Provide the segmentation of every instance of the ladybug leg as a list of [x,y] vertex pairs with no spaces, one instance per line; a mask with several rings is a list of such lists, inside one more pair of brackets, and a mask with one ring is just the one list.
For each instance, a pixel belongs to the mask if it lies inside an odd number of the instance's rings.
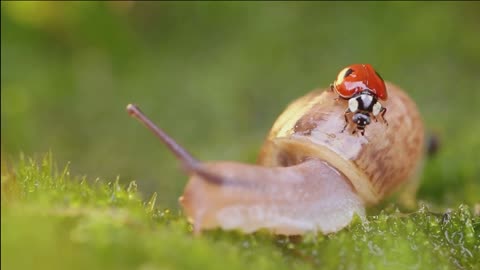
[[383,120],[388,127],[388,122],[385,118],[384,116],[387,110],[385,107],[382,107],[381,112],[380,110],[380,114]]
[[[342,133],[344,132],[347,127],[349,123],[348,119],[347,114],[351,113],[350,109],[348,107],[345,111],[344,116],[345,121],[345,125],[341,132]],[[355,130],[354,131],[355,133]]]
[[334,87],[333,83],[331,84],[330,85],[330,91],[333,92],[334,91]]

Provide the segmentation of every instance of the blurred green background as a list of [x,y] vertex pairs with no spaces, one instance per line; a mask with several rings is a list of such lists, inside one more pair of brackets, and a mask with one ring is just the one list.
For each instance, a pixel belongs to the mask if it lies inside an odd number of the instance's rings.
[[435,158],[428,160],[419,195],[420,199],[446,205],[463,202],[474,203],[479,201],[480,169],[480,123],[478,109],[480,105],[480,2],[220,2],[19,2],[1,2],[1,132],[2,158],[17,158],[20,152],[33,155],[51,150],[59,164],[71,163],[72,174],[113,179],[119,175],[124,183],[135,179],[146,198],[158,191],[157,202],[168,207],[177,207],[177,200],[187,179],[181,172],[175,160],[150,132],[127,115],[124,107],[131,102],[139,104],[148,115],[197,157],[204,160],[224,159],[253,162],[264,139],[274,120],[290,101],[317,87],[327,87],[342,67],[354,63],[370,63],[388,80],[403,87],[420,106],[427,128],[441,137],[442,149]]

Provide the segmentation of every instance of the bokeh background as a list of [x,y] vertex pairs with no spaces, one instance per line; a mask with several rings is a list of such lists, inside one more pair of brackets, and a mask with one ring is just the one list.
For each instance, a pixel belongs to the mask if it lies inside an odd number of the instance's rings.
[[60,167],[70,162],[72,174],[113,179],[119,176],[124,183],[135,179],[145,197],[158,192],[157,202],[167,207],[177,207],[177,200],[187,180],[174,159],[149,131],[128,116],[124,107],[131,102],[139,104],[148,115],[197,157],[204,160],[224,159],[253,162],[264,139],[274,120],[290,101],[315,88],[328,86],[342,67],[354,63],[370,63],[388,80],[404,88],[418,104],[428,129],[441,139],[441,149],[436,157],[427,160],[419,198],[441,205],[479,202],[480,192],[480,72],[480,2],[473,2],[162,2],[111,1],[107,2],[79,2],[1,1],[1,158],[16,160],[21,152],[34,156],[51,150]]

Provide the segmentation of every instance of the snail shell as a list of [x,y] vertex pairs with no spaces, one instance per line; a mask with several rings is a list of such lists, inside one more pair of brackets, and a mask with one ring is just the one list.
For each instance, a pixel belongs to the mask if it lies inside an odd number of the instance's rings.
[[421,162],[424,146],[424,128],[420,114],[414,102],[399,87],[387,82],[387,87],[390,97],[384,105],[388,110],[389,126],[384,125],[379,121],[368,126],[365,136],[356,136],[348,132],[339,133],[344,125],[343,115],[347,101],[341,100],[335,101],[336,96],[334,92],[318,90],[310,93],[294,101],[278,118],[274,124],[266,140],[259,156],[258,163],[267,166],[289,166],[297,164],[308,158],[314,157],[326,161],[347,177],[365,202],[369,204],[375,204],[395,191],[403,182],[413,179]]
[[129,112],[147,125],[172,151],[179,159],[190,178],[179,200],[186,214],[194,226],[195,233],[212,228],[235,229],[248,233],[263,229],[282,235],[296,235],[312,232],[330,233],[340,230],[349,224],[355,215],[365,218],[365,206],[376,204],[411,180],[411,190],[415,190],[415,177],[422,159],[424,139],[423,124],[415,103],[397,86],[386,83],[390,97],[383,105],[388,108],[388,126],[379,121],[369,125],[364,136],[353,134],[348,129],[342,132],[345,122],[343,115],[348,102],[337,98],[334,92],[322,89],[313,91],[291,103],[275,122],[261,149],[257,164],[248,164],[226,161],[199,162],[160,129],[156,127],[133,105],[128,106]]

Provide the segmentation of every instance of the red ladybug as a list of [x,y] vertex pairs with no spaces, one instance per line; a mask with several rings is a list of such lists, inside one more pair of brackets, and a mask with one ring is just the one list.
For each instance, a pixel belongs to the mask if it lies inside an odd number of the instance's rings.
[[356,125],[356,129],[352,131],[355,133],[357,129],[360,130],[362,135],[364,135],[366,126],[371,122],[370,118],[373,116],[375,120],[379,114],[388,126],[388,124],[384,117],[386,112],[386,108],[382,106],[378,100],[386,100],[388,96],[385,84],[382,78],[373,68],[370,64],[355,64],[347,67],[340,71],[337,78],[331,86],[331,90],[336,92],[342,99],[348,99],[348,107],[346,110],[344,115],[346,123],[342,133],[348,125],[349,121],[347,114],[353,113],[354,115],[351,119]]
[[352,97],[356,94],[362,91],[367,89],[374,93],[379,99],[383,100],[387,100],[388,97],[385,84],[382,78],[373,68],[370,64],[354,64],[347,67],[340,71],[336,79],[332,85],[332,89],[336,91],[341,98],[348,99]]

